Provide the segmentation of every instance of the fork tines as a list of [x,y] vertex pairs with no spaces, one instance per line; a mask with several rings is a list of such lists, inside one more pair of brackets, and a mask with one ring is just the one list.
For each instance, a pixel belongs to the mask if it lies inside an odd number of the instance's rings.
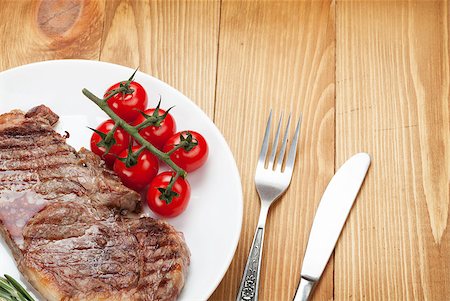
[[[289,129],[291,121],[291,113],[289,115],[286,127],[280,148],[278,147],[281,124],[282,124],[283,114],[281,114],[275,134],[275,136],[271,148],[270,156],[267,158],[267,154],[269,146],[269,141],[270,131],[272,119],[272,111],[271,111],[268,118],[267,125],[265,131],[263,142],[258,162],[258,167],[265,167],[265,162],[268,158],[268,162],[267,168],[272,169],[276,171],[283,172],[287,171],[292,172],[295,160],[296,150],[298,142],[302,115],[298,119],[294,135],[289,148],[287,158],[285,156],[288,138]],[[283,160],[285,163],[284,170],[282,170]],[[278,151],[278,155],[275,161],[275,158]]]

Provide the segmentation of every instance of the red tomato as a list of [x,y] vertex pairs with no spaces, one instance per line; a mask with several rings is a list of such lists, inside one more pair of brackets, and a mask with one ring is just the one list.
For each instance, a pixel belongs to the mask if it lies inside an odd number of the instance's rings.
[[[100,135],[94,132],[91,138],[90,143],[91,151],[98,155],[102,157],[109,166],[112,166],[116,157],[115,155],[117,155],[127,148],[130,142],[130,135],[126,131],[119,127],[115,131],[113,137],[116,142],[110,149],[107,155],[105,155],[106,148],[103,146],[99,146],[97,145],[102,139]],[[113,128],[115,124],[113,120],[109,119],[104,122],[95,129],[105,134],[106,134]]]
[[[118,159],[115,160],[113,169],[116,173],[121,179],[123,184],[128,187],[134,190],[139,191],[143,189],[146,185],[150,183],[157,174],[159,169],[159,164],[157,159],[152,153],[147,150],[143,150],[137,158],[137,163],[130,167],[126,167],[125,163]],[[118,158],[126,158],[129,152],[128,148],[119,154]],[[131,148],[133,153],[140,149],[140,146],[135,146]]]
[[180,143],[181,141],[180,135],[183,135],[184,139],[188,137],[187,132],[192,133],[192,141],[198,144],[194,146],[189,150],[182,148],[180,148],[174,151],[170,156],[171,160],[175,162],[178,166],[184,169],[185,171],[190,172],[195,170],[202,166],[206,162],[208,155],[208,146],[206,141],[202,135],[196,132],[192,131],[184,131],[175,134],[167,141],[163,149],[164,152],[167,152],[173,149],[176,145]]
[[[139,111],[144,111],[147,106],[148,101],[147,94],[145,90],[138,82],[132,81],[129,85],[129,89],[133,89],[133,92],[128,94],[124,92],[117,94],[110,98],[107,102],[109,106],[116,114],[127,122],[131,122],[135,119],[140,115]],[[120,88],[121,83],[116,83],[108,89],[105,93],[104,97],[106,98],[112,90]]]
[[[169,138],[175,133],[176,129],[176,124],[174,119],[170,113],[168,113],[165,118],[161,121],[159,126],[149,126],[139,130],[140,135],[143,137],[158,149],[162,150],[164,145]],[[135,126],[145,121],[145,117],[141,114],[140,114],[133,123]],[[144,111],[144,113],[151,116],[155,112],[155,108]],[[167,112],[165,110],[159,109],[158,114],[160,116]]]
[[166,171],[161,173],[154,178],[150,185],[146,195],[148,204],[151,210],[159,215],[166,217],[175,217],[184,211],[187,207],[190,196],[190,186],[186,179],[179,177],[173,185],[172,189],[177,195],[174,196],[169,203],[165,200],[161,198],[162,192],[158,188],[166,189],[175,173],[170,171]]

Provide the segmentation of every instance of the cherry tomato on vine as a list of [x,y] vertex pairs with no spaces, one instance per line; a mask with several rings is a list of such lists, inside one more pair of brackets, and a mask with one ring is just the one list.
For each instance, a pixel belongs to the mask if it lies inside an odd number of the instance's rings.
[[[175,162],[181,168],[188,172],[194,171],[200,167],[206,162],[208,155],[208,145],[206,141],[202,135],[196,132],[192,131],[182,131],[184,132],[179,132],[170,137],[164,146],[163,151],[168,152],[170,151],[182,142],[182,140],[189,142],[184,142],[187,146],[186,148],[182,147],[174,151],[170,156],[171,160]],[[189,137],[189,133],[191,134],[191,138]]]
[[[142,190],[145,186],[149,184],[157,174],[159,169],[159,164],[157,159],[150,151],[146,150],[141,151],[138,156],[133,160],[136,160],[136,164],[132,166],[127,167],[125,162],[122,161],[118,158],[126,159],[129,153],[129,148],[120,153],[118,157],[114,163],[113,169],[120,178],[123,184],[128,187],[134,190],[138,191]],[[136,153],[140,148],[140,146],[133,146],[131,149],[132,153]]]
[[[102,146],[102,138],[99,133],[94,132],[91,137],[90,143],[91,151],[103,158],[109,166],[112,166],[117,155],[127,148],[130,142],[130,135],[126,131],[119,127],[115,131],[112,137],[116,142],[110,147],[109,151],[105,156],[106,146]],[[113,120],[109,119],[99,125],[96,130],[102,133],[107,134],[111,130],[112,130],[115,124]]]
[[[140,115],[139,111],[144,111],[147,106],[148,101],[147,94],[144,88],[138,83],[134,81],[130,81],[128,87],[129,91],[116,94],[110,98],[107,102],[109,107],[120,117],[126,121],[131,122],[135,119]],[[113,85],[106,91],[104,97],[107,98],[111,91],[119,88],[127,82],[121,82]]]
[[[174,119],[170,113],[167,113],[164,119],[159,122],[159,126],[157,125],[151,125],[146,127],[139,130],[139,134],[152,144],[158,149],[162,150],[164,145],[169,138],[175,133],[176,129],[176,123]],[[135,126],[145,121],[146,119],[141,113],[132,124]],[[151,116],[156,112],[156,108],[144,110],[145,115]],[[162,116],[167,112],[162,109],[158,109],[158,116]]]
[[184,211],[188,204],[190,197],[190,186],[186,179],[179,177],[175,182],[170,192],[166,194],[170,195],[168,200],[164,198],[163,194],[170,182],[175,173],[170,171],[165,171],[156,176],[150,184],[146,196],[148,205],[152,211],[161,216],[168,217],[175,217]]

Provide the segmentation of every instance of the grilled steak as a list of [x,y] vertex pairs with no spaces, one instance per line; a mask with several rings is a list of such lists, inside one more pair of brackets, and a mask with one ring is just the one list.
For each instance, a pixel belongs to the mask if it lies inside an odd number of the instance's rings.
[[20,270],[35,288],[48,300],[175,300],[183,287],[189,262],[189,252],[182,235],[166,222],[136,215],[141,211],[140,195],[122,185],[116,175],[105,168],[103,161],[86,149],[77,152],[65,143],[65,139],[52,129],[59,117],[45,106],[39,106],[26,113],[14,111],[0,116],[0,232],[10,247]]

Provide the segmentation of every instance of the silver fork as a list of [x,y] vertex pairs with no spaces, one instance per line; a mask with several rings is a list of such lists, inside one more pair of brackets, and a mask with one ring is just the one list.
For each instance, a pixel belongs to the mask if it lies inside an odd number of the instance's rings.
[[[258,295],[260,272],[265,224],[269,208],[287,189],[291,181],[296,154],[296,149],[298,142],[300,128],[301,116],[296,125],[295,133],[286,158],[285,157],[286,148],[291,116],[289,116],[285,132],[276,162],[275,159],[277,152],[282,116],[280,117],[272,146],[272,149],[268,158],[268,165],[266,169],[265,165],[269,144],[269,140],[272,117],[272,112],[270,112],[260,153],[257,165],[255,177],[255,185],[261,201],[261,206],[259,218],[256,230],[245,268],[239,291],[236,300],[243,301],[258,300]],[[285,161],[284,169],[282,169],[283,161]]]

